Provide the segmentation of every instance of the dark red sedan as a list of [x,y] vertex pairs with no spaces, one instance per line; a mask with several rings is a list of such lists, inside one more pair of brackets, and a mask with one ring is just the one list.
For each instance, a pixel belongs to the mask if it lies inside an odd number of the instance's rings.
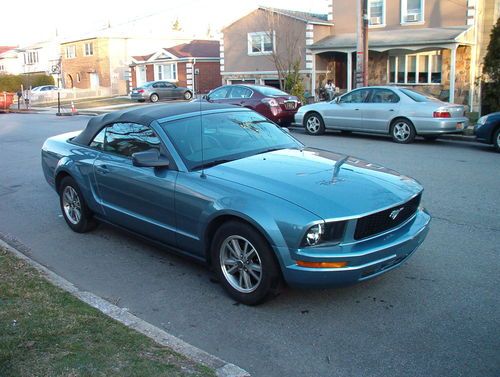
[[208,94],[205,99],[210,102],[230,104],[246,107],[255,111],[263,115],[277,124],[285,126],[291,124],[294,120],[294,116],[301,104],[298,97],[290,95],[274,87],[257,85],[239,85],[226,85],[215,89]]

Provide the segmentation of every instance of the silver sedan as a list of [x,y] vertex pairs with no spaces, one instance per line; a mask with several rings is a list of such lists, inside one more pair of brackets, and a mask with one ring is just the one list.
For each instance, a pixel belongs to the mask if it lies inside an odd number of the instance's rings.
[[353,90],[330,102],[323,102],[302,106],[295,115],[295,123],[303,125],[308,133],[312,135],[318,135],[324,133],[326,129],[354,132],[364,132],[391,135],[394,141],[398,143],[412,143],[418,134],[427,139],[436,139],[439,135],[447,133],[461,133],[468,125],[468,119],[465,115],[465,106],[452,104],[440,101],[435,98],[407,88],[388,86],[380,86],[378,87],[366,87]]

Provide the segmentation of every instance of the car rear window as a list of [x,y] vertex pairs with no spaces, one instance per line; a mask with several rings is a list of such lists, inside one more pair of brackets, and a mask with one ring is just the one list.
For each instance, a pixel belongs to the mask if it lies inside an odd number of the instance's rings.
[[403,88],[399,90],[412,99],[417,102],[428,102],[437,100],[436,98],[424,93],[423,93],[413,90]]
[[287,93],[273,87],[258,87],[258,89],[257,90],[262,94],[266,96],[288,96],[288,94]]

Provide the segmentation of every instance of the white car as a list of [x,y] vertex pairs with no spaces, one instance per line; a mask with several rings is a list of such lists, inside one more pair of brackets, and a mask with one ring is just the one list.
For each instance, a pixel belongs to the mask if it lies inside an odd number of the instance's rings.
[[321,134],[328,130],[338,130],[352,132],[364,132],[391,135],[394,141],[398,143],[412,143],[417,135],[432,140],[445,133],[461,133],[468,125],[468,119],[465,115],[466,110],[465,106],[447,103],[425,94],[407,88],[391,86],[362,87],[351,91],[329,102],[323,102],[302,106],[295,115],[295,123],[304,126],[308,134],[315,135]]

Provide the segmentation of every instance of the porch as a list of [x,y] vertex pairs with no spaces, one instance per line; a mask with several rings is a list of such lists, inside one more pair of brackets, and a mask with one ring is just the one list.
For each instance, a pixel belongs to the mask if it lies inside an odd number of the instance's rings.
[[[368,71],[369,85],[397,85],[411,87],[427,92],[443,100],[470,105],[474,88],[474,66],[471,62],[474,46],[469,40],[467,27],[449,27],[445,28],[434,28],[382,31],[369,31],[369,56]],[[328,80],[332,80],[342,93],[355,88],[356,47],[356,34],[351,34],[325,37],[310,47],[313,54],[312,92],[317,94],[317,89],[323,86]]]

